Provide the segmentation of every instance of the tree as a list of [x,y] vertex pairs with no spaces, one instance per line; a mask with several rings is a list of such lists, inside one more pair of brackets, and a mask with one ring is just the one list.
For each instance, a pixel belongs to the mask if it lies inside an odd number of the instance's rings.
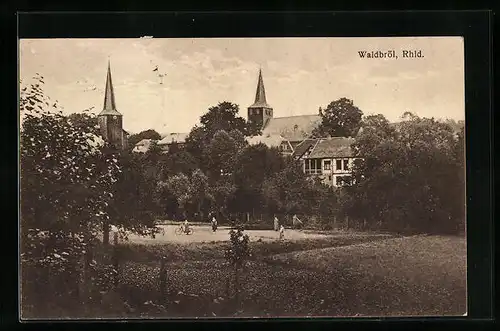
[[[249,245],[249,237],[245,234],[243,228],[237,224],[236,228],[231,229],[229,233],[230,237],[229,245],[227,247],[225,251],[225,256],[233,270],[233,277],[235,286],[235,296],[236,304],[239,305],[239,294],[241,291],[241,287],[239,279],[240,271],[244,268],[247,261],[251,255]],[[230,278],[228,276],[228,281]]]
[[235,161],[233,177],[237,187],[237,191],[233,200],[233,204],[238,211],[261,210],[263,206],[262,187],[265,181],[269,179],[274,175],[285,167],[285,161],[277,148],[269,148],[263,144],[258,144],[245,147],[237,156]]
[[217,180],[222,176],[226,176],[231,175],[234,169],[234,164],[236,156],[238,153],[240,144],[235,141],[227,132],[222,130],[215,133],[212,139],[204,151],[204,157],[208,171],[207,171],[211,180]]
[[312,193],[310,180],[303,173],[301,164],[297,161],[290,161],[285,168],[277,173],[271,178],[264,182],[262,189],[266,205],[269,210],[277,211],[283,213],[289,214],[302,213],[309,213],[311,210],[310,199],[315,197]]
[[206,206],[213,198],[210,192],[210,188],[208,182],[208,178],[201,170],[197,169],[192,174],[190,179],[188,195],[189,193],[189,204],[192,208],[192,214],[198,215],[198,219],[203,220],[205,215],[203,208],[203,206]]
[[200,125],[194,126],[186,140],[186,149],[197,161],[197,162],[204,171],[209,170],[204,166],[206,163],[203,154],[204,148],[210,143],[214,136],[219,131],[224,131],[231,135],[233,134],[233,131],[239,131],[243,137],[256,134],[250,123],[246,122],[244,118],[238,116],[239,110],[239,106],[230,102],[224,101],[215,106],[209,108],[208,112],[201,116],[200,121]]
[[346,98],[342,98],[332,102],[323,110],[320,106],[319,113],[323,121],[313,132],[314,137],[321,137],[330,136],[335,137],[339,136],[348,137],[354,137],[357,133],[360,127],[360,123],[362,118],[362,112],[359,108],[355,106],[352,100]]
[[[74,293],[78,277],[77,268],[80,257],[96,242],[103,225],[108,223],[113,189],[121,170],[116,155],[111,152],[104,152],[107,147],[104,141],[94,133],[96,128],[88,125],[94,118],[90,115],[77,124],[59,111],[57,103],[53,103],[43,90],[43,76],[37,75],[34,83],[21,89],[20,102],[21,125],[20,130],[20,181],[21,209],[20,218],[21,264],[23,271],[29,268],[30,277],[22,282],[33,282],[34,293],[23,286],[23,299],[32,300],[31,295],[39,291],[42,295],[34,302],[39,304],[52,300],[56,296]],[[46,285],[52,278],[59,283],[56,293]]]
[[162,157],[160,165],[161,169],[161,179],[163,180],[169,176],[176,174],[182,173],[186,175],[191,175],[197,168],[198,170],[198,165],[194,157],[188,151],[184,150],[177,150],[177,151],[169,149],[169,151],[166,157]]
[[454,152],[458,142],[449,124],[437,122],[433,119],[421,118],[406,112],[396,131],[388,130],[386,125],[373,126],[373,130],[363,130],[357,138],[356,153],[365,160],[358,162],[353,169],[355,181],[354,186],[345,189],[350,197],[345,200],[345,210],[353,216],[367,218],[372,222],[377,222],[384,228],[399,231],[439,232],[456,231],[459,216],[455,210],[459,210],[458,214],[463,214],[463,209],[456,205],[458,200],[461,205],[464,200],[449,193],[455,191],[460,192],[465,184],[461,178],[459,168],[464,163],[457,160]]
[[213,200],[214,205],[215,203],[215,208],[220,215],[224,218],[226,217],[229,207],[229,203],[235,192],[236,188],[232,181],[230,177],[223,177],[217,181],[210,186],[210,195]]
[[180,173],[167,178],[167,180],[163,182],[158,182],[157,193],[159,202],[162,207],[166,207],[167,205],[172,206],[171,204],[165,204],[171,199],[175,199],[176,206],[175,210],[168,210],[169,214],[177,214],[177,216],[186,217],[187,213],[186,207],[190,200],[190,182],[189,177],[184,174]]
[[239,110],[239,106],[230,102],[224,101],[213,107],[210,107],[207,113],[200,117],[200,121],[201,125],[209,135],[215,134],[215,132],[223,130],[227,132],[230,132],[234,130],[238,130],[242,133],[246,135],[248,130],[248,125],[244,118],[238,116]]

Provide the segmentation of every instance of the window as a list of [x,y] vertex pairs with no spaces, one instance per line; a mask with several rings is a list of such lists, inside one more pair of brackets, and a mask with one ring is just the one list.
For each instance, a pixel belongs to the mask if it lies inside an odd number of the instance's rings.
[[305,170],[306,174],[321,174],[321,160],[319,159],[306,159],[305,162]]
[[330,160],[327,160],[323,161],[323,169],[326,170],[330,170],[331,168],[331,162]]
[[336,160],[336,170],[342,170],[342,161],[340,160]]
[[350,160],[346,159],[344,161],[344,166],[343,170],[348,170],[349,168],[349,161]]

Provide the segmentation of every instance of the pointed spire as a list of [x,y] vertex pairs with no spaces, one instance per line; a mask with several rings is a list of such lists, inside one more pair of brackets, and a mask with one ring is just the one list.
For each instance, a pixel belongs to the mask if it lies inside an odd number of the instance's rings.
[[110,65],[110,61],[108,57],[108,65],[106,82],[105,91],[103,111],[98,115],[122,115],[116,110],[116,106],[113,86],[112,81]]
[[267,103],[265,91],[262,74],[262,70],[263,69],[259,68],[259,74],[258,83],[257,87],[255,100],[254,104],[249,107],[261,107],[272,108]]

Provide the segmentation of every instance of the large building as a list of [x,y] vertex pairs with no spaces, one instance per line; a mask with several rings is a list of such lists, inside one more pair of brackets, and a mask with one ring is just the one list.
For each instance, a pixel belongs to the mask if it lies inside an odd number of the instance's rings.
[[318,177],[326,184],[337,187],[347,185],[351,182],[352,165],[355,159],[351,145],[354,139],[344,137],[312,138],[312,132],[321,124],[321,118],[319,114],[279,117],[273,117],[273,108],[268,104],[261,70],[260,69],[258,80],[256,94],[254,103],[248,107],[248,121],[252,122],[261,127],[262,135],[247,138],[248,143],[252,145],[262,143],[270,147],[279,148],[282,154],[291,156],[296,159],[301,161],[305,174]]
[[123,115],[117,111],[111,74],[110,64],[108,60],[108,66],[103,109],[98,116],[98,122],[102,138],[114,146],[118,149],[123,150],[127,148],[128,135],[126,131],[123,130]]
[[255,143],[269,141],[274,142],[281,139],[280,147],[284,154],[291,154],[297,145],[305,139],[310,137],[313,131],[321,122],[321,118],[319,114],[303,115],[283,117],[273,117],[273,109],[267,102],[265,90],[262,73],[260,69],[258,80],[255,101],[252,105],[248,107],[248,121],[252,122],[261,127],[262,133],[259,138],[253,137],[249,139],[249,143]]

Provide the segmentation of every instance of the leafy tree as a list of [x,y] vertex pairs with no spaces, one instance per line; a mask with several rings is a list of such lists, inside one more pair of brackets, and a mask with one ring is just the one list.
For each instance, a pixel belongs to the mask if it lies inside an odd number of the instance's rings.
[[[103,226],[109,222],[109,214],[113,189],[121,170],[115,154],[102,152],[107,147],[103,140],[95,134],[94,128],[87,125],[85,120],[77,125],[58,111],[58,104],[50,101],[43,91],[43,77],[38,75],[34,83],[21,89],[20,102],[21,125],[20,130],[20,180],[21,210],[20,217],[21,265],[23,272],[29,272],[29,279],[23,279],[24,284],[31,282],[34,287],[23,287],[23,298],[39,304],[70,293],[77,293],[74,286],[78,278],[77,267],[81,256],[95,243]],[[47,285],[52,278],[60,284],[56,290],[47,290]],[[40,296],[37,300],[31,295],[40,292]]]
[[200,121],[201,125],[209,135],[212,135],[219,131],[223,130],[227,132],[230,132],[234,130],[238,130],[244,134],[247,134],[247,124],[244,118],[238,116],[239,110],[239,106],[230,102],[224,101],[213,107],[210,107],[207,113],[200,117]]
[[214,205],[215,203],[215,208],[222,217],[222,219],[226,217],[231,199],[236,191],[236,187],[232,181],[230,177],[223,177],[211,185],[210,190],[210,195],[213,200]]
[[263,183],[285,167],[285,160],[280,153],[278,149],[274,148],[268,148],[264,143],[245,147],[237,156],[234,167],[234,182],[237,187],[237,191],[232,203],[236,210],[240,211],[257,210],[261,210],[263,205],[262,188]]
[[161,174],[161,178],[164,179],[169,176],[180,173],[187,175],[191,175],[198,167],[196,160],[188,151],[184,150],[177,150],[177,151],[168,149],[169,151],[166,157],[162,157],[160,166],[162,175]]
[[215,133],[212,139],[204,151],[204,158],[207,162],[208,174],[212,180],[217,180],[222,176],[226,176],[231,175],[234,169],[234,164],[236,156],[239,150],[239,143],[226,132],[222,130]]
[[277,173],[269,180],[264,183],[262,189],[266,204],[269,209],[288,214],[302,213],[306,213],[310,212],[310,207],[309,200],[314,197],[311,191],[311,184],[308,179],[303,173],[301,164],[296,161],[290,161],[284,169]]
[[199,219],[203,220],[205,215],[203,208],[205,206],[213,199],[211,194],[209,185],[208,178],[201,170],[197,169],[192,174],[190,178],[189,189],[188,193],[190,201],[190,206],[192,206],[192,213],[198,215]]
[[458,223],[463,210],[457,203],[462,205],[464,200],[449,193],[455,191],[460,192],[465,184],[460,176],[460,166],[464,164],[454,157],[458,142],[449,124],[437,122],[433,119],[420,118],[410,113],[405,113],[395,132],[388,130],[386,125],[377,126],[372,130],[363,130],[357,138],[356,153],[365,160],[358,161],[353,169],[355,180],[354,186],[346,189],[349,196],[344,202],[344,208],[351,216],[367,218],[385,228],[400,231],[443,232],[457,230]]
[[88,109],[81,113],[74,113],[69,115],[68,118],[71,122],[74,127],[83,129],[84,130],[92,132],[94,134],[99,135],[99,128],[98,124],[97,117],[90,114],[87,112],[91,109]]
[[193,156],[204,171],[208,170],[205,165],[206,161],[204,158],[203,152],[206,146],[210,143],[214,136],[219,131],[224,131],[231,135],[239,142],[240,140],[237,133],[233,133],[233,131],[239,131],[241,135],[245,136],[254,135],[255,131],[251,126],[251,124],[247,123],[244,118],[238,116],[239,110],[239,106],[230,102],[224,101],[215,106],[209,108],[208,112],[201,116],[200,121],[200,125],[194,126],[186,140],[186,150]]
[[320,106],[319,113],[322,119],[321,123],[313,132],[313,136],[317,137],[334,136],[352,137],[356,135],[360,127],[360,123],[362,118],[362,112],[359,108],[355,106],[352,100],[346,98],[342,98],[332,102],[323,110]]
[[241,285],[239,279],[241,270],[244,268],[247,261],[251,255],[249,245],[249,239],[248,235],[244,234],[244,229],[240,226],[236,226],[236,228],[231,229],[229,233],[230,235],[230,240],[225,252],[225,256],[233,270],[233,276],[235,287],[235,295],[236,303],[239,304],[239,295],[241,291]]
[[190,182],[189,177],[181,173],[170,177],[164,182],[158,182],[160,196],[174,197],[176,201],[179,211],[182,215],[182,217],[186,217],[186,207],[190,200]]

